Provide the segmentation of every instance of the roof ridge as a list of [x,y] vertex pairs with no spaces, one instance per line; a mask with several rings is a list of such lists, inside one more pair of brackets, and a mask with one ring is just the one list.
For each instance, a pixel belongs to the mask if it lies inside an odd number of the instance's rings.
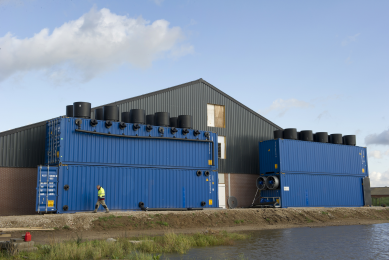
[[[114,102],[99,106],[93,107],[92,111],[97,108],[101,108],[108,105],[117,105],[131,101],[136,100],[163,93],[182,88],[198,83],[202,83],[206,85],[225,97],[242,107],[261,119],[277,128],[282,129],[282,128],[274,123],[253,110],[238,101],[216,87],[212,85],[212,84],[201,78],[199,79],[171,87],[156,91],[137,96],[130,98]],[[0,131],[0,136],[3,136],[17,132],[24,131],[22,130],[40,126],[46,123],[48,120],[43,121],[28,125],[1,132]]]

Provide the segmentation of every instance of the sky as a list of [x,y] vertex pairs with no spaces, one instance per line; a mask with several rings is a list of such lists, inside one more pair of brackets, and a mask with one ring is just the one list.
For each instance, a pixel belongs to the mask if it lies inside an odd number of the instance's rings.
[[0,103],[1,115],[0,132],[64,115],[66,106],[77,101],[91,102],[93,107],[152,92],[202,78],[281,127],[332,133],[353,134],[357,135],[357,145],[367,147],[371,186],[389,186],[389,48],[388,17],[389,1],[216,1],[173,1],[169,0],[119,1],[76,1],[0,0]]

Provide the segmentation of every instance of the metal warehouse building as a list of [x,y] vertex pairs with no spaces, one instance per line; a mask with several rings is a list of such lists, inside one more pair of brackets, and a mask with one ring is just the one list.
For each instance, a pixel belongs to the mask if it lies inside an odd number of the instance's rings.
[[[219,200],[220,206],[226,206],[226,199],[231,196],[237,197],[239,207],[250,205],[256,190],[255,181],[259,174],[258,151],[258,142],[273,139],[273,131],[283,129],[278,126],[202,79],[132,98],[108,104],[118,106],[120,114],[135,108],[144,109],[148,115],[157,112],[169,112],[172,117],[180,115],[193,115],[193,128],[218,133],[219,177]],[[0,133],[0,215],[34,214],[37,172],[36,167],[44,164],[46,121],[34,124]],[[92,110],[92,118],[94,118],[94,109],[99,108],[95,106]]]

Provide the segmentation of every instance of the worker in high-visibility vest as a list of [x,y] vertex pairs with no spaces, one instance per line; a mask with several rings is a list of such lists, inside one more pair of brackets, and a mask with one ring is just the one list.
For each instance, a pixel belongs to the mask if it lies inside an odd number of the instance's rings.
[[105,209],[107,214],[108,212],[109,214],[109,210],[106,204],[105,203],[105,190],[99,185],[97,185],[98,195],[98,200],[95,206],[95,211],[94,209],[93,213],[97,213],[97,211],[100,205],[102,205]]

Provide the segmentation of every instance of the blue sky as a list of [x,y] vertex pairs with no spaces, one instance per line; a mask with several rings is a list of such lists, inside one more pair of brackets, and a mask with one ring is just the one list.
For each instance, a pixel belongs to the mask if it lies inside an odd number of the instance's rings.
[[2,112],[0,132],[65,114],[65,106],[76,101],[88,101],[97,106],[169,87],[202,78],[284,128],[294,127],[300,130],[326,131],[330,133],[357,134],[357,145],[368,147],[370,173],[373,186],[389,186],[389,73],[388,1],[171,1],[167,0],[123,1],[14,1],[0,0],[0,108]]

